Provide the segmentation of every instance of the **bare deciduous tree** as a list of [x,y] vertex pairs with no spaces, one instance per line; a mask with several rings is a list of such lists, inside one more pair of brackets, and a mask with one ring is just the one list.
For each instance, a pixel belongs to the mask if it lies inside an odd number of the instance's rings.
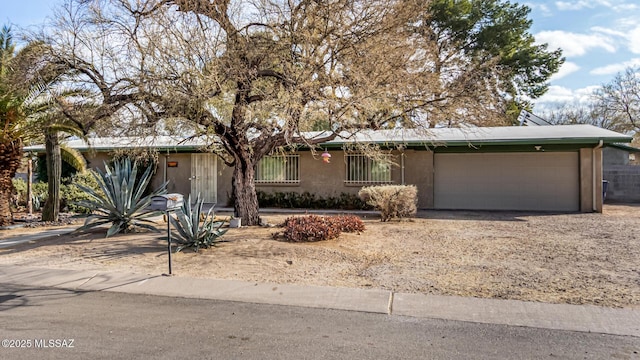
[[640,131],[640,68],[627,68],[624,72],[617,74],[611,82],[602,86],[594,94],[594,107],[602,116],[607,118],[614,122],[621,130],[628,130]]
[[[97,1],[76,0],[70,2],[58,17],[57,31],[48,39],[56,48],[55,58],[80,74],[78,81],[93,90],[102,105],[95,118],[113,118],[128,135],[142,129],[153,131],[187,131],[195,136],[210,135],[211,149],[233,168],[233,193],[236,214],[248,225],[259,224],[257,200],[254,181],[254,168],[260,159],[280,147],[299,144],[312,147],[342,134],[352,134],[362,129],[394,126],[417,127],[450,122],[452,118],[482,121],[501,112],[504,80],[502,76],[488,76],[501,73],[499,54],[464,60],[465,49],[448,50],[443,39],[452,34],[444,31],[436,35],[428,29],[427,2],[416,0],[236,0],[109,0]],[[311,134],[304,132],[311,129],[326,130]]]
[[576,104],[567,103],[541,113],[542,117],[554,124],[589,124],[623,133],[640,132],[640,69],[628,68],[623,72],[617,74],[610,82],[599,87],[592,93],[588,102]]
[[602,111],[592,103],[584,104],[573,104],[565,103],[554,108],[545,110],[544,112],[540,113],[541,117],[552,124],[588,124],[607,129],[623,133],[629,131],[629,126],[620,120],[619,116],[615,116]]

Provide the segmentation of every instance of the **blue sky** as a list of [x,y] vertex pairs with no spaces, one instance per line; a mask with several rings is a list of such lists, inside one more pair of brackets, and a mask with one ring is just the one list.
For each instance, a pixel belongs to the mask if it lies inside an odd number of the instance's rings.
[[[533,21],[531,32],[539,43],[548,43],[550,49],[562,48],[566,61],[559,73],[551,79],[550,91],[536,102],[535,111],[565,102],[588,101],[588,94],[595,88],[612,80],[615,75],[629,66],[640,67],[640,0],[567,0],[563,1],[545,0],[524,0],[518,2],[528,6],[532,9],[530,17]],[[0,19],[2,23],[12,23],[22,27],[38,24],[52,14],[51,7],[60,1],[40,0],[17,0],[3,4]]]
[[617,73],[624,71],[628,67],[640,67],[640,2],[636,0],[577,0],[549,1],[522,1],[532,9],[530,16],[533,21],[531,32],[539,43],[548,43],[550,49],[561,48],[566,59],[565,63],[559,72],[552,78],[550,91],[539,100],[537,108],[564,102],[587,101],[589,93],[595,88],[611,81]]

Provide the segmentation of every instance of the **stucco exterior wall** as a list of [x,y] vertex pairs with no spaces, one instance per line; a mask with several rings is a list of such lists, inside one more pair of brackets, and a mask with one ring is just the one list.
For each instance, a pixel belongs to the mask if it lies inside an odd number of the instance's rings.
[[[330,164],[322,162],[318,155],[315,159],[309,150],[295,153],[300,156],[299,168],[300,172],[300,184],[257,184],[257,190],[271,192],[310,192],[322,197],[338,196],[342,193],[356,194],[364,184],[353,185],[345,184],[346,174],[346,165],[345,154],[341,149],[329,150],[332,156]],[[434,151],[407,149],[401,152],[397,150],[393,151],[395,165],[391,169],[393,184],[417,185],[418,190],[418,207],[422,209],[434,209]],[[595,211],[602,212],[602,149],[584,148],[579,150],[580,192],[580,212],[594,212],[594,184],[595,186]],[[182,194],[187,197],[191,190],[191,153],[172,153],[168,155],[161,153],[157,171],[152,182],[154,188],[160,185],[165,179],[169,180],[168,191]],[[233,169],[226,166],[222,161],[218,159],[217,168],[217,206],[228,206],[231,194]],[[104,161],[110,160],[107,153],[86,154],[90,168],[104,169]],[[177,161],[177,167],[165,167],[166,161]],[[595,185],[594,182],[594,164],[595,166]]]
[[[187,197],[190,192],[190,185],[189,180],[191,169],[191,154],[187,153],[175,153],[168,155],[160,155],[158,159],[159,161],[158,166],[152,178],[150,186],[153,190],[157,188],[165,181],[165,169],[169,182],[167,186],[168,193],[180,193]],[[97,169],[101,171],[105,171],[104,163],[111,161],[111,156],[106,152],[98,152],[94,153],[84,153],[88,168]],[[178,167],[172,168],[165,168],[167,160],[170,161],[178,161]]]
[[87,161],[87,168],[94,169],[98,169],[102,171],[106,170],[104,164],[112,160],[108,153],[102,152],[97,152],[95,153],[85,153],[84,155]]
[[432,151],[424,150],[404,150],[404,183],[408,185],[416,185],[418,192],[418,208],[423,209],[434,209],[434,172],[433,174],[434,154]]
[[603,197],[602,190],[602,149],[582,148],[580,150],[580,212],[602,212],[602,202]]
[[[310,151],[303,151],[292,153],[299,155],[299,162],[300,180],[298,184],[256,184],[256,190],[270,192],[290,192],[301,193],[308,192],[320,197],[338,197],[341,193],[356,194],[365,184],[345,184],[346,174],[346,163],[344,150],[328,150],[332,157],[330,163],[324,163],[319,156],[314,157]],[[404,171],[404,184],[415,184],[418,188],[418,208],[433,208],[433,152],[427,151],[404,150],[404,170],[403,166],[403,157],[400,151],[392,151],[394,164],[391,169],[392,184],[402,184]],[[218,204],[228,204],[232,189],[232,169],[220,162],[218,166]]]
[[[190,186],[191,166],[191,153],[174,153],[167,155],[160,155],[159,159],[158,170],[152,182],[152,185],[154,189],[161,185],[165,178],[165,172],[166,170],[167,190],[168,193],[180,193],[186,198],[189,194],[191,190]],[[177,162],[177,167],[168,167],[166,162]]]

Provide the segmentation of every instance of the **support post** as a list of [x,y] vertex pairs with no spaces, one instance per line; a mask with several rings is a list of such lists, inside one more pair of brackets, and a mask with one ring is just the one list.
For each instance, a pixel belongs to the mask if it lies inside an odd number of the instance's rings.
[[33,188],[32,183],[33,185],[33,162],[31,154],[29,154],[27,162],[27,211],[29,216],[33,215]]
[[172,270],[171,251],[171,239],[170,220],[169,215],[170,217],[170,210],[165,211],[165,212],[167,219],[167,227],[168,253],[168,274],[172,276]]

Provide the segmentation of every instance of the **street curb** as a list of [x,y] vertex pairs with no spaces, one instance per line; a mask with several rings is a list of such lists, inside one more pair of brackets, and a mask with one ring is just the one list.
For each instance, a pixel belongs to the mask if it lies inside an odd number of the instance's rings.
[[259,283],[233,280],[203,279],[156,275],[148,275],[82,270],[51,269],[6,265],[0,265],[0,283],[17,285],[60,288],[77,291],[105,291],[125,293],[218,300],[355,311],[403,316],[528,327],[640,337],[640,309],[616,309],[585,305],[552,304],[511,300],[488,299],[418,294],[398,293],[376,289],[363,289]]
[[447,296],[416,294],[398,293],[394,295],[393,314],[409,316],[497,324],[571,331],[608,334],[640,337],[640,309],[619,308],[609,308],[587,305],[555,304],[525,301]]

